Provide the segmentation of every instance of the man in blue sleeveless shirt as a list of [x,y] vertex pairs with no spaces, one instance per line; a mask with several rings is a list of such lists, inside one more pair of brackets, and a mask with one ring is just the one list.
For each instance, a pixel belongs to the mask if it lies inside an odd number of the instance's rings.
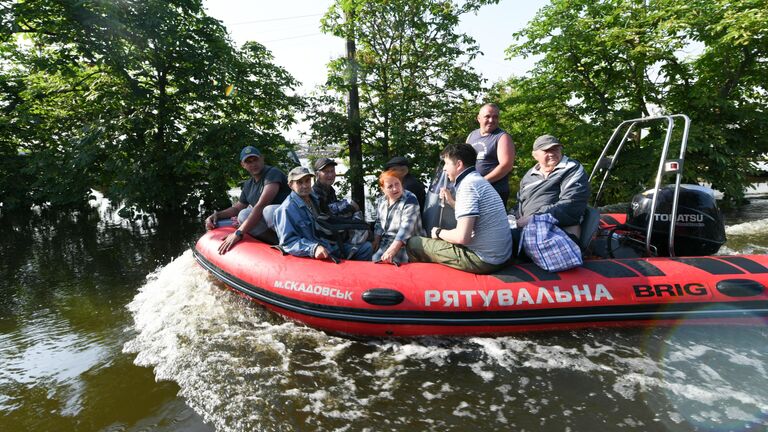
[[476,166],[477,172],[487,180],[499,194],[506,207],[510,195],[509,184],[509,174],[514,166],[515,154],[515,145],[510,135],[499,127],[499,117],[500,111],[497,105],[489,103],[482,106],[477,117],[480,127],[469,134],[466,141],[477,151],[477,159]]

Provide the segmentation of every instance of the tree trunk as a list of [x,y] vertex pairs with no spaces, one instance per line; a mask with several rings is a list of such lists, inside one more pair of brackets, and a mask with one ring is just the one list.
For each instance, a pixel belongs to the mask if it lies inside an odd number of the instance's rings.
[[[348,134],[349,156],[349,169],[347,177],[350,183],[352,200],[359,204],[364,216],[365,212],[364,177],[363,169],[362,146],[359,99],[357,79],[356,49],[353,31],[346,40],[348,76],[348,114],[349,130]],[[353,20],[352,14],[348,12],[347,17],[348,23]]]

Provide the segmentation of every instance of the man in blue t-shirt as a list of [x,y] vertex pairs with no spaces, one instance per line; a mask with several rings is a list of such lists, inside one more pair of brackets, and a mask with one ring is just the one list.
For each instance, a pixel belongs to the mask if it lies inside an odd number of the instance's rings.
[[244,233],[249,233],[258,239],[271,244],[277,244],[277,238],[274,232],[268,229],[263,213],[265,207],[272,204],[280,204],[289,195],[291,191],[287,184],[287,179],[284,173],[276,168],[265,164],[261,152],[253,146],[246,146],[240,152],[240,164],[250,174],[250,178],[243,183],[241,194],[238,201],[230,207],[221,211],[216,211],[204,221],[207,230],[215,228],[218,218],[227,218],[238,217],[239,226],[237,230],[225,238],[219,248],[219,253],[224,254],[234,246],[242,237]]
[[468,272],[480,274],[490,273],[499,269],[509,260],[512,250],[511,235],[503,202],[491,184],[475,170],[476,152],[470,144],[449,145],[443,152],[444,170],[449,179],[455,183],[456,195],[455,201],[446,189],[441,190],[441,195],[455,210],[457,225],[455,229],[445,229],[433,227],[430,238],[420,237],[411,237],[407,244],[409,260],[413,262],[435,262]]

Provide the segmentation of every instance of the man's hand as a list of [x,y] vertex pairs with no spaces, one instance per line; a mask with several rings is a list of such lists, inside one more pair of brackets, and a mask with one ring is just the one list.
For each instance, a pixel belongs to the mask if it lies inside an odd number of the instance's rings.
[[387,263],[393,263],[393,262],[404,243],[398,240],[394,241],[382,255],[380,260]]
[[206,218],[205,221],[205,226],[206,230],[211,230],[215,228],[216,226],[218,215],[216,211],[214,211],[214,213]]
[[436,239],[438,239],[437,232],[438,229],[441,229],[438,227],[433,227],[431,231],[431,238]]
[[234,233],[228,235],[221,244],[218,249],[219,254],[224,254],[228,251],[239,241],[240,241],[241,237]]
[[330,253],[329,252],[324,246],[320,245],[318,245],[315,249],[314,254],[314,258],[317,259],[326,259],[330,257]]
[[453,196],[450,191],[446,188],[441,188],[439,196],[441,200],[444,200],[445,204],[449,205],[452,208],[456,207],[455,206],[455,200]]

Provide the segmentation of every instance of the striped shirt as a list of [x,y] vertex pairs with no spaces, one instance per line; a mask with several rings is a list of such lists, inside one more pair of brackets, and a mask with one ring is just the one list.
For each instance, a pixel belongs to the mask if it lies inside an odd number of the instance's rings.
[[495,189],[472,167],[470,172],[459,176],[456,192],[455,216],[457,220],[468,217],[476,217],[472,237],[466,246],[485,262],[494,265],[502,264],[508,260],[512,251],[512,240],[504,204]]

